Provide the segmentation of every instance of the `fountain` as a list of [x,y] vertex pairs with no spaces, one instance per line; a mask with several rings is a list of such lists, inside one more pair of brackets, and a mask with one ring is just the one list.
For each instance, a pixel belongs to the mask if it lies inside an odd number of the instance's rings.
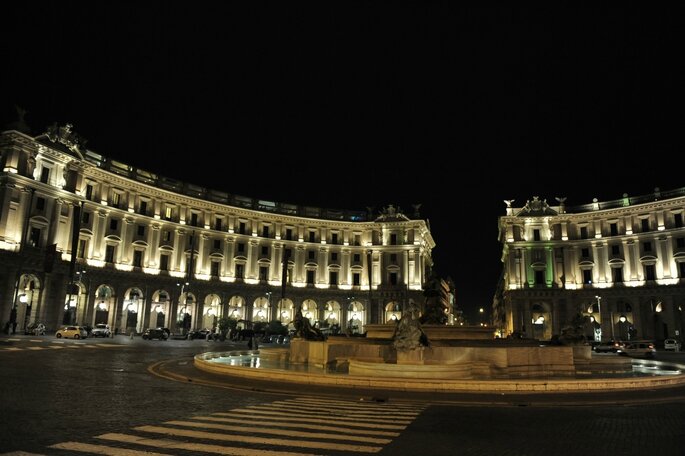
[[584,392],[649,388],[685,384],[685,366],[669,366],[658,361],[641,360],[618,356],[601,356],[593,358],[590,345],[541,345],[534,340],[492,339],[490,331],[481,328],[438,325],[421,325],[411,308],[396,325],[369,325],[367,337],[329,337],[324,340],[309,340],[304,337],[295,337],[288,348],[268,348],[257,351],[242,351],[223,353],[203,353],[195,357],[194,365],[201,370],[222,375],[279,382],[338,387],[430,392]]

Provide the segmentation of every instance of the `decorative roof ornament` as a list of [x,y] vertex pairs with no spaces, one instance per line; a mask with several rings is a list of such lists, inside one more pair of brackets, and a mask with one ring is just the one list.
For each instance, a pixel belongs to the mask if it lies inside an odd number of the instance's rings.
[[511,205],[516,200],[512,199],[510,200],[503,200],[503,201],[506,205],[506,216],[513,215],[513,209]]
[[564,214],[562,213],[566,213],[565,206],[565,202],[567,199],[567,197],[555,197],[555,199],[559,204],[559,213]]
[[406,221],[411,220],[403,214],[401,208],[395,206],[390,204],[383,208],[378,216],[375,221]]
[[57,123],[53,123],[46,131],[46,135],[51,142],[63,144],[71,151],[81,153],[81,149],[85,149],[86,139],[72,131],[74,125],[68,123],[60,127]]
[[538,196],[534,196],[532,202],[531,200],[527,200],[526,204],[517,215],[520,216],[534,216],[553,215],[557,215],[557,212],[552,209],[547,203],[545,199],[541,201]]

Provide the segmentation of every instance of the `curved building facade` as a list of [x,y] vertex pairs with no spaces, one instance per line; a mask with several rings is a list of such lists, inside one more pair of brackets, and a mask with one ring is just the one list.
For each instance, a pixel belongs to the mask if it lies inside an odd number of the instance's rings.
[[390,205],[375,216],[363,211],[344,211],[292,205],[243,197],[173,180],[107,158],[84,148],[82,139],[68,125],[51,127],[47,133],[34,137],[13,129],[0,134],[0,278],[0,310],[3,320],[15,325],[18,332],[40,320],[50,329],[69,323],[91,325],[104,322],[121,332],[140,332],[149,327],[170,327],[172,331],[213,328],[221,316],[250,322],[278,320],[285,324],[290,323],[298,306],[313,325],[337,325],[344,331],[363,333],[365,324],[389,322],[399,317],[409,299],[423,304],[422,286],[432,266],[431,252],[435,245],[427,224],[415,214],[411,219]]
[[512,207],[512,201],[507,201],[506,215],[499,218],[499,235],[502,246],[503,273],[500,292],[496,297],[493,311],[504,336],[519,331],[527,337],[549,339],[556,335],[579,313],[588,317],[585,329],[587,337],[596,340],[619,339],[651,339],[659,341],[668,338],[682,339],[685,298],[685,188],[664,192],[657,190],[652,194],[603,202],[596,201],[587,205],[567,207],[564,198],[557,198],[558,205],[551,206],[536,196],[522,207]]

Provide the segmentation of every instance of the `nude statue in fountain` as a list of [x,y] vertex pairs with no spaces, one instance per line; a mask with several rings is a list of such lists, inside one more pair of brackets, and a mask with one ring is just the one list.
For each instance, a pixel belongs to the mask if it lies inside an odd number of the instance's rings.
[[414,303],[410,301],[406,311],[398,322],[393,335],[393,347],[397,350],[414,350],[418,348],[429,346],[430,344],[427,337],[422,328],[418,316],[418,310]]

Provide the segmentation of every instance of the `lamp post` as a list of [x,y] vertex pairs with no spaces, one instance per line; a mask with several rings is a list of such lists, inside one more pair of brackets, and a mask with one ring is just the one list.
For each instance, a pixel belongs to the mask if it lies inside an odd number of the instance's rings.
[[270,320],[272,320],[274,319],[273,315],[275,315],[274,309],[271,308],[271,298],[272,292],[269,291],[265,293],[267,299],[268,311],[269,312],[271,316]]

